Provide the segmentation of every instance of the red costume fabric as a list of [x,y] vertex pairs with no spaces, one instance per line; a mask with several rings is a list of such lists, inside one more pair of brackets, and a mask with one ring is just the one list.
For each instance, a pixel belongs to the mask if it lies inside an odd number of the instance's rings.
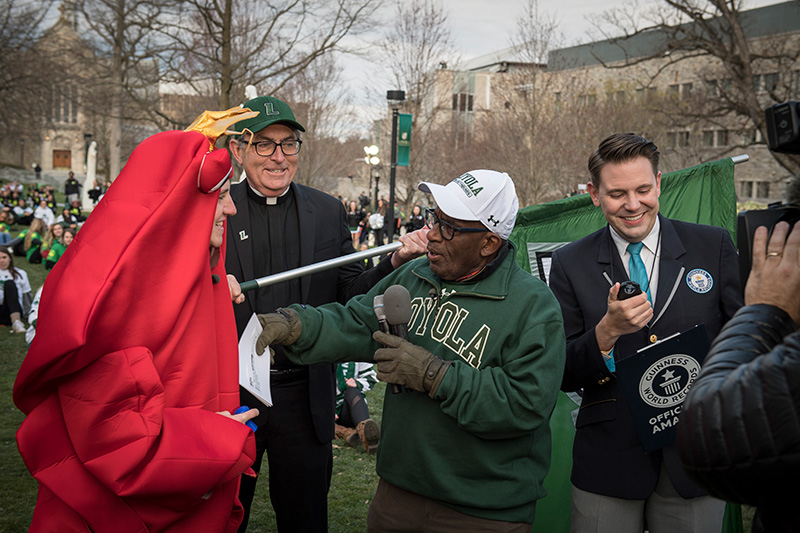
[[240,476],[251,467],[255,451],[253,435],[247,426],[215,413],[238,407],[238,362],[236,328],[224,266],[224,243],[215,266],[210,266],[209,241],[219,194],[215,191],[231,167],[226,151],[210,152],[209,139],[199,132],[170,131],[151,136],[138,146],[121,173],[47,278],[41,299],[37,335],[21,367],[14,388],[14,402],[27,416],[17,433],[18,446],[25,463],[40,485],[31,531],[169,532],[234,532],[242,518],[237,496]]

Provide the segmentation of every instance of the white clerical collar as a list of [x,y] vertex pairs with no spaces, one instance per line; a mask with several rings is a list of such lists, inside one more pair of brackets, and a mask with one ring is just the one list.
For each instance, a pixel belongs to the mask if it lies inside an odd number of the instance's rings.
[[264,199],[266,205],[277,205],[277,199],[284,196],[288,193],[290,186],[289,186],[277,197],[268,197],[264,195],[255,189],[250,185],[249,181],[247,181],[247,185],[254,194],[259,197]]

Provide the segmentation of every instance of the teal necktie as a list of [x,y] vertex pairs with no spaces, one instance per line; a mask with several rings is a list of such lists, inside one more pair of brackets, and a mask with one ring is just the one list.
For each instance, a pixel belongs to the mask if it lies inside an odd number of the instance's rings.
[[643,246],[642,242],[637,243],[628,243],[627,250],[630,255],[629,263],[630,279],[639,284],[643,291],[646,291],[648,301],[651,301],[651,297],[650,292],[647,273],[645,266],[640,256],[640,253]]

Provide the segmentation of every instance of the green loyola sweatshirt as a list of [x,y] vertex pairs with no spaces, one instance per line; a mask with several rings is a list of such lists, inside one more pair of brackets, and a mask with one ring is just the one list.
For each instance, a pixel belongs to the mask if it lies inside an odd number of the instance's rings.
[[559,305],[547,286],[518,267],[513,247],[496,271],[480,282],[445,283],[431,271],[427,258],[420,258],[399,268],[364,295],[353,298],[344,306],[335,303],[313,308],[300,305],[291,306],[302,316],[302,335],[287,351],[290,359],[301,364],[354,360],[372,361],[374,351],[381,347],[370,335],[379,328],[373,309],[373,298],[395,283],[406,287],[413,298],[408,340],[455,364],[447,372],[434,398],[412,390],[393,395],[388,387],[385,397],[376,472],[390,484],[429,498],[471,516],[514,522],[533,522],[536,501],[544,496],[543,481],[549,469],[551,448],[549,420],[557,398],[565,361],[565,338]]

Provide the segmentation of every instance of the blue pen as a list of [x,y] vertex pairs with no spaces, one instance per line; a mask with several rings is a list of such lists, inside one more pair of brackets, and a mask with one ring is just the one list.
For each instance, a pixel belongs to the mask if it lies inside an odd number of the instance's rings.
[[[250,410],[250,408],[246,406],[240,406],[234,411],[234,415],[239,414],[246,412]],[[251,419],[244,424],[248,426],[248,427],[252,429],[253,432],[257,431],[258,428],[256,424]]]

